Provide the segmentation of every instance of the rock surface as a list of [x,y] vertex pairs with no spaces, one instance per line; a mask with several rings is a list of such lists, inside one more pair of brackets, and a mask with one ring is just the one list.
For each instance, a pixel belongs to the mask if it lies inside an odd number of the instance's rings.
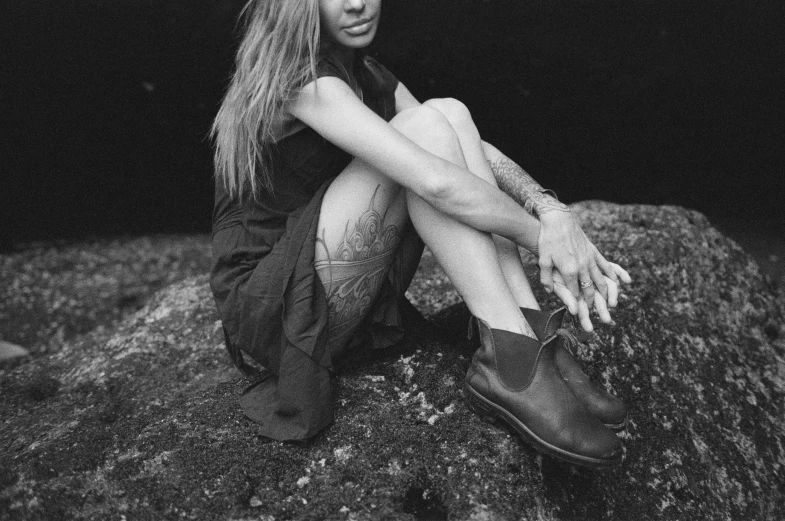
[[[0,374],[0,518],[6,519],[509,519],[773,519],[785,512],[785,350],[784,303],[743,249],[717,232],[701,214],[675,207],[625,206],[590,201],[574,206],[591,238],[609,257],[628,268],[634,279],[615,312],[615,327],[601,326],[579,353],[589,374],[626,400],[633,419],[623,436],[626,452],[623,466],[606,472],[582,471],[540,456],[506,430],[485,423],[467,409],[459,391],[473,348],[463,337],[467,312],[461,304],[447,307],[457,296],[429,257],[425,259],[411,292],[412,299],[430,318],[431,327],[418,333],[418,345],[380,353],[363,353],[342,365],[335,378],[337,410],[335,424],[306,444],[278,443],[260,438],[236,405],[237,393],[244,385],[224,354],[220,327],[204,275],[189,278],[159,291],[143,308],[114,326],[75,336],[58,351]],[[554,299],[539,293],[540,301],[556,306]]]
[[24,348],[12,343],[0,340],[0,368],[6,367],[19,362],[29,356],[29,352]]
[[178,280],[210,270],[210,240],[208,235],[182,236],[145,236],[133,239],[96,240],[74,244],[61,243],[32,244],[18,252],[0,256],[0,327],[0,339],[26,347],[34,355],[57,352],[64,343],[81,334],[89,332],[100,326],[108,327],[133,312],[139,310],[154,292]]

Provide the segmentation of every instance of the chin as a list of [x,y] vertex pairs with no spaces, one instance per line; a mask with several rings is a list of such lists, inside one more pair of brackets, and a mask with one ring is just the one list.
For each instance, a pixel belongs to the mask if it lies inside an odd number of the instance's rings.
[[353,49],[362,49],[370,45],[373,40],[375,35],[375,31],[373,31],[367,35],[361,37],[353,38],[349,41],[341,42],[343,46]]

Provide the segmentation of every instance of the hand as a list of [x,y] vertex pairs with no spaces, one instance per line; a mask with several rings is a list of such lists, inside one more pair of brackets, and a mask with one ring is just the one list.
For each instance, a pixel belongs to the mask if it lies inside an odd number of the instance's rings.
[[[606,278],[617,284],[621,282],[630,283],[631,279],[628,273],[617,264],[608,262],[586,236],[570,212],[550,211],[540,216],[541,227],[538,242],[540,277],[541,282],[548,292],[554,291],[553,275],[555,269],[561,274],[564,285],[573,296],[576,303],[582,295],[584,302],[594,303],[595,288],[606,302],[610,302]],[[570,308],[571,314],[576,314],[577,309]]]
[[[578,320],[584,330],[591,333],[594,329],[590,319],[590,309],[582,294],[576,299],[572,293],[567,289],[562,276],[559,272],[553,272],[554,288],[554,292],[570,310],[571,313],[578,316]],[[608,301],[604,299],[600,292],[596,291],[594,295],[593,307],[597,312],[601,321],[607,324],[612,323],[612,319],[610,313],[610,309],[614,308],[618,305],[619,285],[610,278],[605,277],[605,283],[607,287]]]

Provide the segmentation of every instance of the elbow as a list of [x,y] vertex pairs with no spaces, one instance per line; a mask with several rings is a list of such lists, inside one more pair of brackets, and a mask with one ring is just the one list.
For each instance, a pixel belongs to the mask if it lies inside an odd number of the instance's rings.
[[423,179],[418,190],[414,191],[431,205],[441,210],[445,209],[453,198],[455,192],[454,179],[445,172],[433,172]]

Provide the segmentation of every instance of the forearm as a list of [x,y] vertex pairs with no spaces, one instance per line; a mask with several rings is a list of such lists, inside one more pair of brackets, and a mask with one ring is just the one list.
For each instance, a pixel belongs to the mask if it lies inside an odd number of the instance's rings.
[[459,221],[479,230],[505,237],[533,252],[537,252],[540,229],[540,222],[528,213],[515,201],[499,189],[462,168],[449,164],[449,172],[445,173],[441,187],[437,194],[423,197],[429,204]]
[[559,201],[540,185],[522,168],[490,144],[483,142],[483,149],[499,188],[511,197],[529,213],[534,216],[539,217],[547,213],[555,211],[562,212],[570,212],[569,208]]

